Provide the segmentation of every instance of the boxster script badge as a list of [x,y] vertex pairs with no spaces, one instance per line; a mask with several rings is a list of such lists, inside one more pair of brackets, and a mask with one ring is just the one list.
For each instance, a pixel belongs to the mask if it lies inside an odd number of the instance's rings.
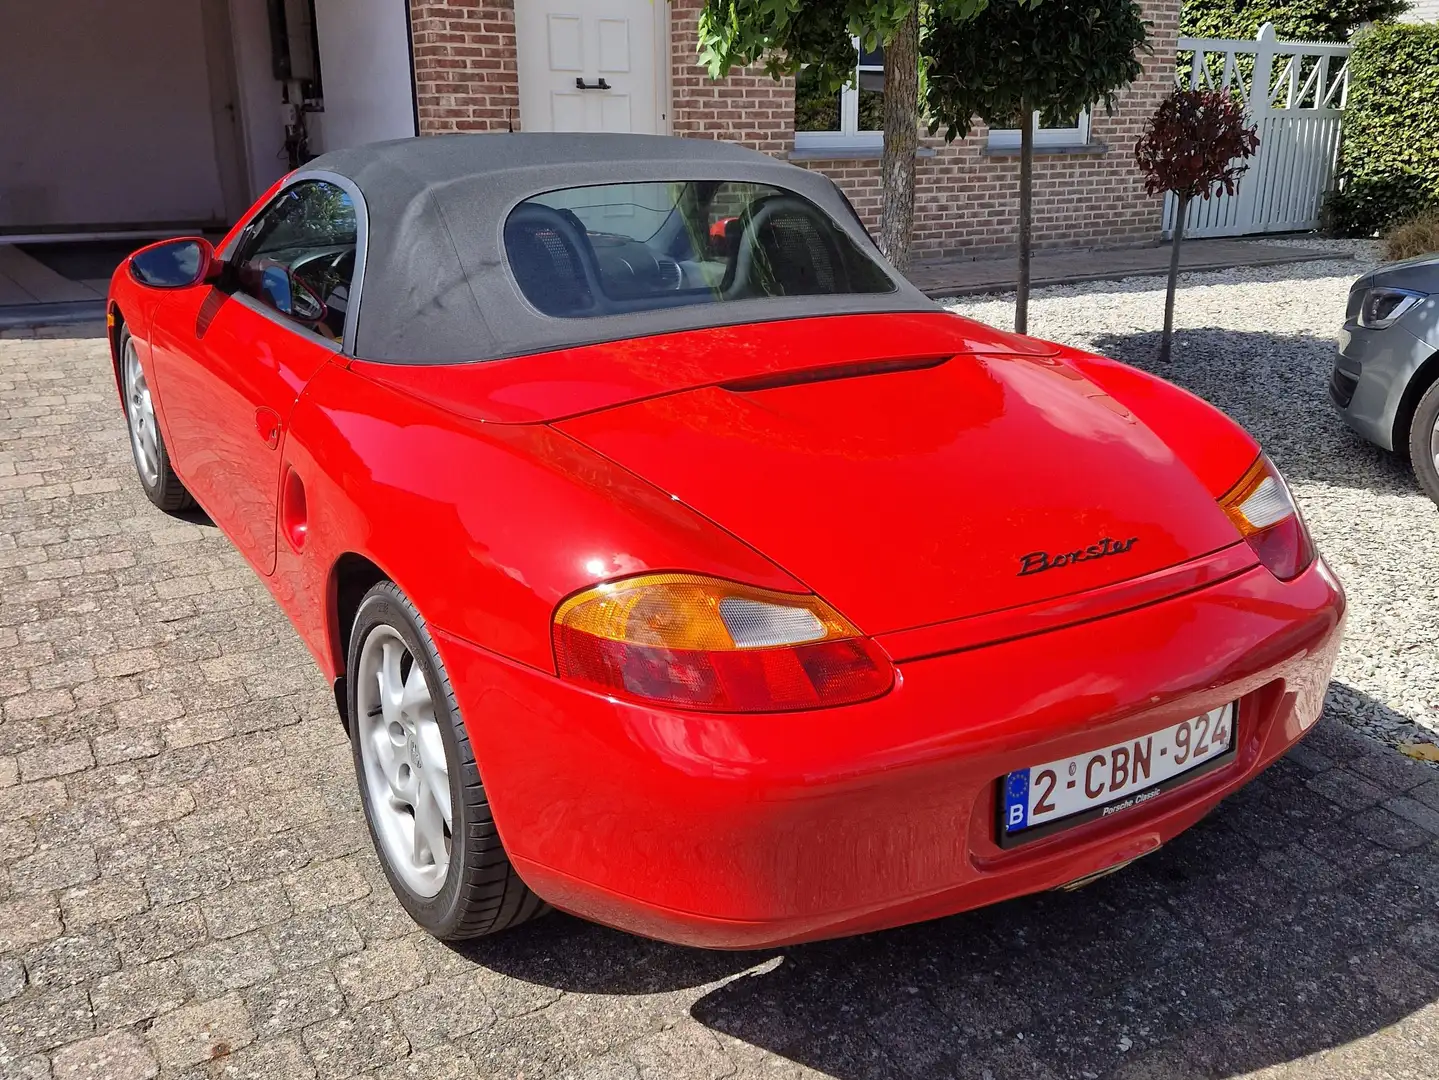
[[1020,557],[1021,566],[1017,576],[1024,576],[1104,557],[1124,554],[1132,549],[1138,538],[1132,537],[1126,540],[1116,540],[1106,537],[1096,543],[1075,551],[1050,553],[1042,552],[1033,552]]

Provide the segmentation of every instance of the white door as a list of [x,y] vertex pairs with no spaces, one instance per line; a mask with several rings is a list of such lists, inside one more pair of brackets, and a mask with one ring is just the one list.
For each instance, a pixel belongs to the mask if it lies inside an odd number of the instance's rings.
[[522,130],[555,131],[661,133],[667,131],[667,82],[662,61],[668,56],[667,11],[665,0],[522,0],[515,5]]

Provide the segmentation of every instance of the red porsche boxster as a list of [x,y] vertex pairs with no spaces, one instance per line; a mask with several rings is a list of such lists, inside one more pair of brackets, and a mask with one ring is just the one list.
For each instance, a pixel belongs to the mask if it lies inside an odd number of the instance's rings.
[[1315,549],[1283,479],[1250,436],[1213,408],[1166,382],[1096,355],[991,329],[941,310],[885,263],[839,190],[826,177],[721,143],[631,136],[473,135],[410,140],[327,154],[282,180],[214,250],[202,239],[171,240],[136,252],[116,271],[109,298],[114,362],[141,484],[161,510],[199,504],[259,572],[334,685],[375,846],[397,896],[422,927],[447,940],[501,931],[553,906],[641,934],[716,948],[790,943],[917,921],[1095,877],[1157,849],[1287,750],[1317,720],[1342,629],[1344,592]]

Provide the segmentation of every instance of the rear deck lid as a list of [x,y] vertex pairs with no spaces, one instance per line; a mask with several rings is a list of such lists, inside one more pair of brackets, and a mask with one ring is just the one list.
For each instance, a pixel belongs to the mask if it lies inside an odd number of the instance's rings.
[[815,372],[786,379],[752,379],[669,394],[563,421],[558,427],[692,507],[784,567],[872,635],[1044,601],[1145,575],[1236,543],[1238,535],[1211,495],[1167,445],[1110,395],[1059,359],[1012,354],[956,356],[942,362],[865,374],[852,364],[827,380]]

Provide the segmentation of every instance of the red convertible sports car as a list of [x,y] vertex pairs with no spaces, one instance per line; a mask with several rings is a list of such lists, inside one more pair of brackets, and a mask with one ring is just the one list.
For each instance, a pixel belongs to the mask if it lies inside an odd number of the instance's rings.
[[109,298],[114,363],[142,487],[162,510],[198,503],[259,572],[335,687],[376,849],[397,895],[418,923],[445,940],[500,931],[553,906],[655,938],[720,948],[769,945],[874,930],[1085,881],[1157,849],[1283,753],[1318,719],[1346,604],[1279,475],[1250,436],[1206,403],[1158,379],[1097,355],[997,331],[941,310],[885,263],[839,190],[826,177],[723,143],[631,136],[475,135],[410,140],[327,154],[279,182],[218,246],[186,238],[143,248],[116,271]]

